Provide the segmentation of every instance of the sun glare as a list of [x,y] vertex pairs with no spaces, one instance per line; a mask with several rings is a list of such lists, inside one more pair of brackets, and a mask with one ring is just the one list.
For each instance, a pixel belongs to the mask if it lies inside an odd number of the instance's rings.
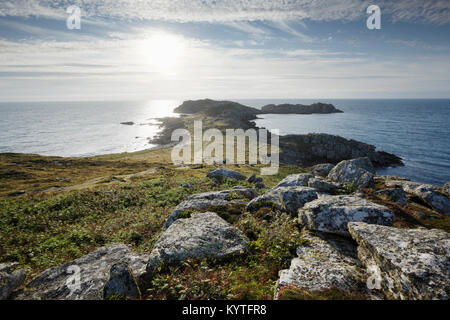
[[151,66],[153,70],[161,72],[175,72],[180,62],[184,52],[183,38],[170,34],[155,34],[144,40],[142,44],[142,49],[146,62]]

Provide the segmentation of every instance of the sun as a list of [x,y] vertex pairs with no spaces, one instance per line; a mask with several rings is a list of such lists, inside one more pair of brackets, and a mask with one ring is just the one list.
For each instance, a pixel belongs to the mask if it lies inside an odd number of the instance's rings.
[[182,38],[178,36],[171,34],[160,33],[151,36],[142,41],[142,52],[145,58],[146,63],[155,71],[164,72],[172,72],[176,70],[180,63],[184,53],[185,46]]

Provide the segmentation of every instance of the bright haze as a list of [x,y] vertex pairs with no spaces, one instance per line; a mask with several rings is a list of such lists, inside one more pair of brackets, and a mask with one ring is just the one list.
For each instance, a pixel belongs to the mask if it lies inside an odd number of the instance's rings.
[[[138,99],[251,98],[450,98],[450,0],[432,1],[412,0],[407,1],[315,0],[171,0],[139,1],[125,0],[71,1],[49,0],[2,0],[0,4],[0,101],[45,101]],[[381,8],[381,30],[370,30],[366,27],[367,7],[374,4]],[[66,11],[70,5],[77,5],[81,10],[81,29],[68,29],[65,22],[70,15]]]

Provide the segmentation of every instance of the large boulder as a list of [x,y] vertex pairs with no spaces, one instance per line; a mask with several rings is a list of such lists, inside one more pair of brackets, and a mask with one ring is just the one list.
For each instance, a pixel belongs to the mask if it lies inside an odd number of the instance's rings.
[[380,289],[389,299],[441,299],[448,300],[450,296],[450,235],[444,231],[435,229],[400,229],[386,226],[374,225],[357,222],[348,223],[348,228],[352,236],[358,243],[358,255],[363,264],[370,270],[374,279],[372,283],[374,289]]
[[27,272],[22,269],[17,270],[13,270],[17,263],[0,263],[0,300],[8,299],[12,296],[13,291],[23,284],[25,280]]
[[147,272],[153,273],[157,266],[175,264],[190,258],[197,259],[209,258],[219,260],[235,255],[242,254],[247,248],[248,240],[241,231],[233,227],[215,213],[211,212],[206,212],[202,213],[193,213],[190,218],[179,219],[172,223],[168,229],[161,235],[150,255],[149,262],[147,266]]
[[224,178],[240,180],[246,180],[246,176],[242,174],[239,172],[227,169],[222,168],[211,171],[207,175],[207,177],[210,178]]
[[280,292],[284,287],[295,286],[312,292],[326,289],[337,288],[347,291],[354,291],[364,287],[364,271],[357,257],[356,244],[348,239],[330,235],[326,237],[309,233],[303,236],[304,239],[308,240],[308,244],[297,247],[297,257],[292,260],[289,269],[280,271],[280,277],[276,287],[276,291],[275,298],[277,299]]
[[369,159],[367,158],[357,158],[359,159],[347,160],[342,161],[335,166],[330,172],[327,177],[330,180],[341,183],[348,183],[353,185],[359,189],[373,187],[374,185],[374,175],[375,171]]
[[334,196],[324,195],[313,201],[305,204],[303,208],[299,210],[299,222],[305,226],[310,230],[314,230],[346,236],[350,236],[347,227],[348,222],[356,221],[374,224],[392,225],[394,219],[394,215],[387,207],[373,203],[367,200],[358,197],[342,195]]
[[293,174],[286,177],[280,182],[275,186],[275,188],[284,187],[292,187],[303,186],[307,186],[308,182],[312,177],[313,179],[313,175],[309,173],[301,173],[299,174]]
[[336,165],[329,163],[321,163],[323,164],[318,164],[312,167],[311,173],[312,173],[317,176],[319,176],[326,177],[329,173],[334,167]]
[[407,203],[406,195],[402,188],[387,188],[389,189],[384,189],[376,191],[375,194],[376,195],[382,198],[384,198],[388,200],[396,202],[406,207]]
[[140,257],[132,253],[128,245],[120,244],[116,244],[108,246],[102,247],[80,258],[65,264],[45,270],[33,280],[27,284],[23,291],[18,294],[17,299],[50,300],[99,300],[116,296],[130,298],[140,298],[138,286],[142,280],[146,275],[145,266],[147,263],[147,256]]
[[181,216],[184,211],[189,210],[201,210],[209,207],[220,206],[228,206],[236,204],[246,204],[248,200],[255,198],[257,196],[257,192],[254,188],[238,187],[232,188],[234,189],[195,194],[190,196],[184,201],[177,205],[167,220],[164,227],[167,228],[176,220]]

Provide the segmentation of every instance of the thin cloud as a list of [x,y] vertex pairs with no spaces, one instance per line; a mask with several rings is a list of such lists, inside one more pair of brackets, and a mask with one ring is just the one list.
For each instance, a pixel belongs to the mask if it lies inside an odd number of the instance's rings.
[[[308,19],[316,21],[334,21],[341,20],[352,21],[360,19],[366,15],[365,9],[373,2],[366,0],[343,0],[338,2],[326,0],[301,0],[295,1],[273,0],[224,0],[220,1],[210,0],[157,0],[145,1],[123,0],[94,0],[90,1],[76,0],[16,0],[12,1],[1,1],[0,6],[0,16],[41,16],[61,19],[66,17],[65,8],[73,4],[81,6],[83,16],[124,19],[153,20],[159,20],[183,22],[220,22],[265,20],[272,21],[301,20]],[[421,22],[436,24],[445,24],[450,23],[450,2],[446,0],[429,1],[417,0],[380,0],[376,2],[381,8],[383,13],[389,14],[394,22],[398,21]]]

